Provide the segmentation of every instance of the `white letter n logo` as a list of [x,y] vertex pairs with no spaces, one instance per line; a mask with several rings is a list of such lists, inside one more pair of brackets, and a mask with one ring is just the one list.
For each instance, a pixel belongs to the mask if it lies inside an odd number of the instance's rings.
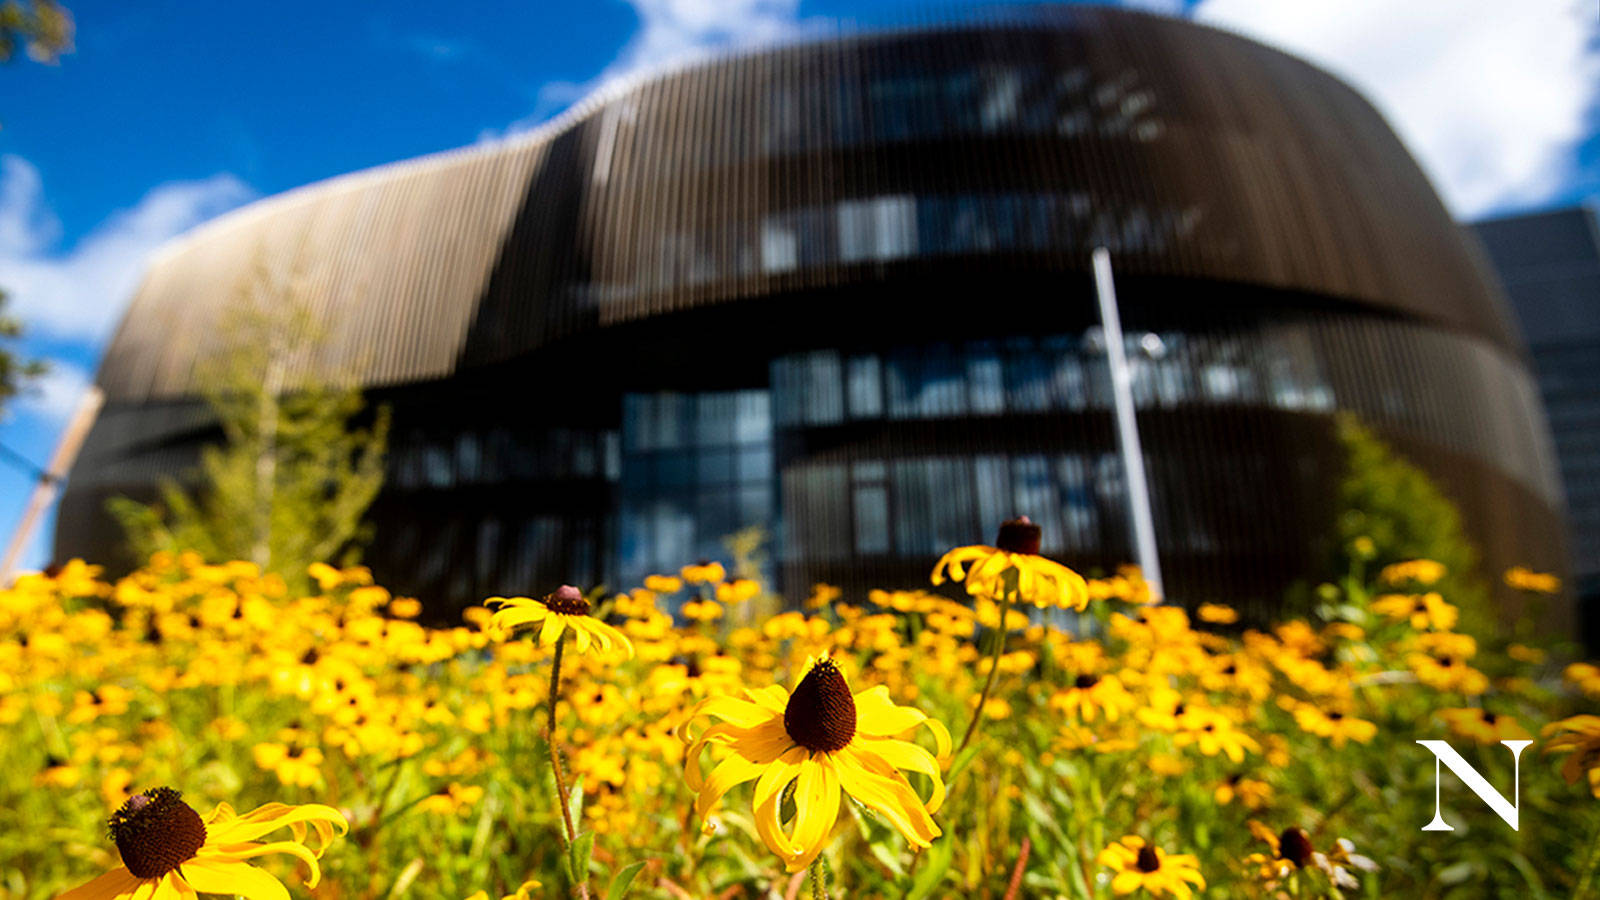
[[1445,742],[1436,740],[1420,740],[1415,742],[1430,750],[1436,756],[1435,775],[1435,815],[1432,821],[1421,828],[1425,831],[1449,831],[1454,829],[1441,818],[1439,796],[1439,763],[1446,765],[1471,790],[1514,830],[1518,830],[1520,797],[1520,754],[1524,748],[1531,744],[1532,740],[1504,740],[1499,742],[1513,751],[1514,763],[1514,802],[1509,802],[1457,752]]

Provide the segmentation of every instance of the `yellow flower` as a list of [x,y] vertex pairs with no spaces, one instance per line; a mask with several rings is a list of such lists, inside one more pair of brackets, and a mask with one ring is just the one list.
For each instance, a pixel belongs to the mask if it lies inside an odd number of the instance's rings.
[[1507,585],[1514,588],[1535,593],[1556,594],[1561,590],[1561,579],[1553,574],[1535,572],[1521,566],[1517,566],[1505,571],[1504,580]]
[[312,787],[322,782],[320,767],[324,760],[323,752],[315,747],[301,747],[296,744],[287,745],[280,743],[265,742],[256,745],[252,750],[257,767],[273,772],[282,784],[293,786]]
[[696,564],[685,566],[679,571],[683,580],[689,584],[710,583],[722,582],[726,577],[726,572],[721,563],[702,560]]
[[1360,743],[1369,743],[1377,733],[1377,726],[1372,722],[1355,717],[1336,709],[1325,711],[1313,704],[1305,703],[1295,707],[1293,711],[1297,723],[1304,732],[1329,739],[1335,748],[1342,748],[1350,739]]
[[1543,752],[1547,754],[1569,754],[1561,770],[1563,777],[1570,785],[1585,777],[1593,795],[1600,799],[1600,715],[1582,714],[1546,725],[1540,736],[1548,740]]
[[1079,718],[1086,722],[1094,722],[1102,713],[1107,722],[1116,722],[1122,713],[1133,710],[1137,705],[1137,701],[1124,687],[1120,679],[1113,675],[1098,676],[1091,674],[1082,674],[1077,676],[1070,686],[1057,691],[1050,699],[1050,706],[1066,716]]
[[1481,708],[1440,709],[1437,714],[1455,734],[1472,739],[1480,744],[1495,745],[1505,740],[1529,739],[1530,735],[1513,717],[1500,716]]
[[[690,743],[685,759],[685,779],[697,794],[696,813],[705,821],[729,789],[755,779],[753,804],[756,827],[765,844],[783,860],[789,872],[802,871],[821,853],[837,818],[842,791],[881,816],[915,846],[927,848],[941,832],[932,819],[946,795],[938,757],[920,746],[898,737],[922,724],[934,733],[940,759],[950,752],[950,737],[943,725],[912,708],[894,705],[884,685],[852,694],[844,676],[829,657],[808,665],[792,694],[779,685],[745,692],[747,700],[721,695],[701,701],[690,714],[688,724],[705,715],[722,720],[692,738],[686,724],[682,737]],[[708,744],[730,750],[708,775],[702,772],[698,757]],[[931,796],[924,802],[901,770],[919,772],[931,781]],[[793,782],[794,815],[787,828],[779,819],[785,788]]]
[[[287,897],[282,884],[271,874],[247,864],[244,860],[277,852],[297,857],[311,869],[307,886],[314,887],[320,878],[318,859],[336,833],[343,834],[349,826],[343,816],[332,808],[317,803],[298,806],[270,803],[240,817],[224,802],[202,819],[172,788],[159,787],[132,796],[110,818],[109,827],[123,864],[91,881],[59,896],[56,900],[107,900],[136,897],[140,900],[176,900],[194,897],[196,892],[243,896],[257,900]],[[282,828],[289,828],[293,839],[261,843],[256,839]],[[308,826],[317,833],[318,845],[312,849],[304,845]]]
[[1213,624],[1235,624],[1239,618],[1238,614],[1233,608],[1226,605],[1214,603],[1202,603],[1197,610],[1198,617],[1201,621]]
[[1378,597],[1371,604],[1372,611],[1394,622],[1408,621],[1411,627],[1419,631],[1429,630],[1448,631],[1455,626],[1459,615],[1457,607],[1445,602],[1439,593],[1430,593],[1423,595],[1386,594]]
[[760,591],[760,584],[754,580],[746,578],[736,578],[717,585],[716,590],[716,599],[723,604],[735,604],[745,602],[757,595]]
[[1389,565],[1383,568],[1378,577],[1388,585],[1398,585],[1408,582],[1412,582],[1424,587],[1430,586],[1439,581],[1448,572],[1444,565],[1435,561],[1426,559],[1415,559]]
[[654,574],[647,576],[644,580],[644,587],[649,591],[662,594],[671,594],[680,590],[683,586],[683,580],[676,576]]
[[1004,575],[1015,569],[1016,596],[1041,608],[1051,606],[1081,610],[1087,607],[1090,597],[1087,584],[1081,576],[1062,565],[1038,555],[1041,531],[1025,516],[1001,524],[996,546],[974,545],[955,548],[944,555],[935,566],[931,578],[935,586],[943,584],[947,577],[953,581],[965,581],[968,594],[995,599],[1003,598],[1006,588]]
[[545,646],[553,646],[569,629],[573,634],[576,651],[583,653],[593,644],[597,651],[607,652],[620,648],[630,659],[634,652],[631,642],[618,630],[591,615],[592,605],[575,586],[565,585],[540,600],[521,597],[506,598],[494,597],[485,601],[486,605],[499,607],[490,620],[490,631],[502,639],[507,634],[522,626],[542,623],[538,640]]
[[1192,897],[1195,888],[1203,890],[1205,886],[1197,858],[1189,854],[1170,854],[1135,835],[1128,835],[1108,845],[1099,855],[1099,864],[1112,869],[1116,873],[1111,882],[1112,891],[1118,895],[1130,894],[1141,888],[1156,897],[1171,895],[1182,900]]
[[1220,805],[1229,805],[1236,799],[1247,809],[1252,811],[1264,808],[1270,803],[1273,795],[1271,786],[1266,782],[1243,777],[1236,773],[1229,776],[1213,790],[1213,798]]
[[697,597],[685,603],[680,610],[685,617],[694,621],[708,622],[722,618],[724,611],[722,605],[715,601]]

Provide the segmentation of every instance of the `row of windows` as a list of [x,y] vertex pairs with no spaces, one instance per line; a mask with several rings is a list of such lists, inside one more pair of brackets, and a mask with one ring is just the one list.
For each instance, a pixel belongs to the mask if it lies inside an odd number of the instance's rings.
[[740,278],[777,275],[831,266],[948,255],[1042,252],[1088,253],[1098,246],[1115,252],[1164,253],[1196,232],[1204,215],[1200,206],[1154,206],[1081,192],[1010,192],[874,196],[772,212],[758,222],[731,219],[693,231],[661,234],[641,248],[618,282],[571,284],[568,290],[598,303],[616,302],[639,293]]
[[[1111,406],[1110,377],[1099,328],[1081,334],[932,345],[884,352],[848,355],[826,350],[780,358],[772,366],[775,423],[781,426],[821,426],[862,419],[917,419],[1103,409]],[[1335,400],[1324,376],[1306,355],[1289,352],[1294,333],[1284,330],[1267,337],[1145,332],[1125,336],[1134,400],[1140,408],[1172,408],[1197,403],[1235,403],[1295,410],[1330,411]]]
[[620,442],[616,431],[598,432],[561,427],[537,431],[494,427],[482,432],[468,431],[445,435],[411,432],[390,443],[386,480],[391,486],[402,489],[442,489],[458,486],[540,480],[583,479],[618,480],[621,468]]

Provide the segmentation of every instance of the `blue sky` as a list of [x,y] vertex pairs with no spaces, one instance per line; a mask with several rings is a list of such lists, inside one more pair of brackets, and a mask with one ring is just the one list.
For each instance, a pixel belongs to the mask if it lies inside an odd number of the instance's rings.
[[[926,21],[928,4],[893,0],[591,0],[581,3],[328,2],[301,8],[178,0],[135,4],[66,0],[77,22],[77,50],[52,67],[21,61],[0,69],[0,282],[31,331],[23,350],[52,361],[55,372],[0,420],[0,442],[42,463],[93,369],[150,252],[178,233],[249,200],[361,168],[513,134],[548,118],[597,85],[704,53],[880,24]],[[1386,113],[1458,215],[1465,218],[1600,198],[1600,10],[1589,0],[1142,0],[1133,4],[1238,30],[1317,61],[1355,84]],[[0,468],[0,540],[9,537],[32,481],[12,468]],[[28,563],[47,560],[49,523],[32,544]],[[933,7],[949,18],[965,5],[945,2]]]

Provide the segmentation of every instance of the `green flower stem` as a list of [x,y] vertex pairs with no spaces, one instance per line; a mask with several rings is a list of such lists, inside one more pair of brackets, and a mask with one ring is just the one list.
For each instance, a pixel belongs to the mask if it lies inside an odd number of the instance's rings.
[[821,854],[811,863],[810,872],[812,887],[812,894],[813,900],[827,900],[828,896],[827,887],[827,878],[826,865]]
[[[556,642],[552,665],[546,740],[557,793],[556,801],[559,806],[564,827],[564,848],[570,857],[572,846],[576,839],[576,831],[571,815],[568,790],[566,786],[555,737],[555,732],[560,693],[560,676],[566,638],[564,634]],[[587,873],[573,872],[579,896],[584,900],[588,900]]]
[[984,710],[998,676],[1000,658],[1003,654],[1008,634],[1007,618],[1016,596],[1016,568],[1009,568],[1002,575],[1004,597],[1000,611],[997,632],[990,660],[991,666],[977,705],[964,735],[955,752],[957,755],[966,748],[975,734],[984,714]]
[[1591,836],[1588,855],[1577,888],[1573,894],[1574,898],[1587,898],[1593,896],[1593,885],[1595,873],[1600,864],[1600,825],[1596,826]]

